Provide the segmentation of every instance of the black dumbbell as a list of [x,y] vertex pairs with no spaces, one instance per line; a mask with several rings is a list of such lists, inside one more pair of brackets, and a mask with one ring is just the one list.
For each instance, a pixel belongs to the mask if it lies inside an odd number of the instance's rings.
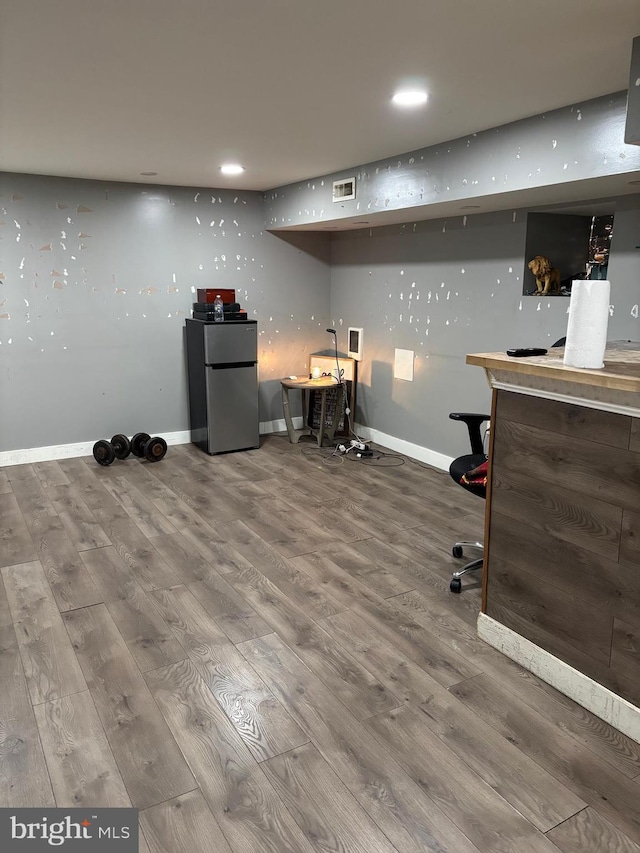
[[146,433],[138,433],[131,439],[131,451],[135,456],[142,457],[153,463],[160,460],[166,455],[167,447],[166,441],[160,437],[151,437]]
[[131,453],[131,445],[127,437],[122,434],[117,434],[112,437],[110,442],[106,440],[100,440],[94,444],[93,451],[93,455],[95,459],[100,465],[107,466],[113,463],[116,458],[120,459],[124,459]]
[[131,452],[131,444],[128,438],[123,434],[116,434],[111,439],[111,444],[114,450],[116,458],[121,459],[127,458]]
[[131,451],[135,457],[139,457],[143,456],[143,447],[146,442],[150,440],[150,436],[146,433],[141,432],[134,435],[131,440]]
[[161,437],[157,436],[149,439],[144,445],[143,452],[146,459],[151,462],[156,462],[161,460],[166,455],[167,449],[167,442]]
[[105,466],[112,464],[116,457],[114,449],[111,443],[105,440],[98,440],[93,447],[93,454],[94,458],[100,465]]

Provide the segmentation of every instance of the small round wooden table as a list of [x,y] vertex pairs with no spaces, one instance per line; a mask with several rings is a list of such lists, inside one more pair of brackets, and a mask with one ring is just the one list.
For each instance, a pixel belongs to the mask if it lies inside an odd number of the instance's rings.
[[[290,443],[297,443],[302,435],[316,435],[318,446],[323,446],[325,437],[329,444],[333,442],[342,409],[344,387],[342,383],[337,383],[335,378],[326,376],[319,379],[295,378],[281,378],[283,411]],[[302,391],[302,401],[303,421],[307,422],[308,408],[307,392],[313,390],[320,393],[321,399],[320,419],[318,430],[305,426],[301,429],[295,429],[290,411],[289,394],[290,389],[296,389]],[[326,425],[327,401],[327,392],[331,389],[337,389],[335,407],[330,424]]]

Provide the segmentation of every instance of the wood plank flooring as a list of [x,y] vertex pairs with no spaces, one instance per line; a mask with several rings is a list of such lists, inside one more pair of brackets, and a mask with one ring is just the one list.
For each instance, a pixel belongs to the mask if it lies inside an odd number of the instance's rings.
[[483,537],[483,503],[454,485],[448,475],[408,460],[359,461],[330,459],[312,443],[292,446],[284,436],[268,436],[257,450],[209,458],[192,445],[170,447],[165,460],[153,465],[131,457],[102,469],[90,457],[7,467],[0,470],[0,806],[136,806],[140,811],[142,853],[579,853],[640,853],[640,746],[479,641],[474,630],[481,589],[472,579],[459,597],[448,592],[454,540]]

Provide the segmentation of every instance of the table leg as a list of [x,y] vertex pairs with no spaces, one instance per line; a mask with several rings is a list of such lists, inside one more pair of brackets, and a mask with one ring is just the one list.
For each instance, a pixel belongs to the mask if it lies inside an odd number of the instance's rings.
[[283,411],[287,430],[290,442],[296,444],[298,439],[291,416],[289,401],[289,390],[286,386],[282,385],[282,399]]
[[326,407],[326,395],[327,389],[323,388],[321,391],[321,404],[320,419],[319,428],[317,436],[317,440],[318,446],[322,447],[325,427]]
[[307,389],[303,388],[302,391],[302,430],[304,431],[308,429],[308,425],[309,409],[308,411],[309,399]]

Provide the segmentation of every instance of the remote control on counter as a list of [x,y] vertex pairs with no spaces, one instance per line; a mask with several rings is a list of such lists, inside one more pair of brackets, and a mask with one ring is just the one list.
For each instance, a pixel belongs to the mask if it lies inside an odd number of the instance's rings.
[[544,348],[514,348],[506,351],[506,354],[511,357],[528,357],[545,355],[548,351]]

